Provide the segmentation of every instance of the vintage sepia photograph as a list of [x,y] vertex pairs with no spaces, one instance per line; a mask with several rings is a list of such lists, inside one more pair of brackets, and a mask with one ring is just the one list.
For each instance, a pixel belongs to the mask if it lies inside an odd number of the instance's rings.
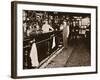
[[41,11],[27,10],[23,10],[23,48],[23,67],[24,69],[47,68],[66,67],[86,66],[90,66],[91,64],[91,14],[81,13],[76,13],[58,12],[53,12]]
[[97,73],[97,6],[79,5],[59,4],[43,3],[29,2],[17,1],[13,1],[11,4],[11,18],[12,26],[11,31],[12,39],[12,43],[11,64],[11,74],[12,78],[16,78],[35,77],[58,76],[64,75],[85,74]]

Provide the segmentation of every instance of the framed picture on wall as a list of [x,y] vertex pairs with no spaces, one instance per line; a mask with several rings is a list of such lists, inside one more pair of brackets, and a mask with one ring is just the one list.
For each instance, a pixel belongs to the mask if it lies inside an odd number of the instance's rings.
[[11,77],[14,78],[36,77],[56,76],[82,74],[86,74],[97,73],[97,6],[80,5],[64,4],[48,3],[30,2],[16,1],[12,1],[11,4],[11,55]]

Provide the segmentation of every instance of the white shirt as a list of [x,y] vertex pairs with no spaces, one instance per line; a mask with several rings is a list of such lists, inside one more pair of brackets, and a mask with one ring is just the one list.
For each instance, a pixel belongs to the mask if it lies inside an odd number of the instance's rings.
[[50,28],[53,32],[53,28],[48,24],[44,24],[42,27],[43,32],[49,32],[49,30]]

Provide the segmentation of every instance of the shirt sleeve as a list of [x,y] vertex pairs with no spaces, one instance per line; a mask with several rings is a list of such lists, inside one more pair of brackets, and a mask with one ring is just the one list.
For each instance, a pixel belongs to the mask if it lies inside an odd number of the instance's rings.
[[52,30],[55,30],[50,26],[49,24],[49,28]]

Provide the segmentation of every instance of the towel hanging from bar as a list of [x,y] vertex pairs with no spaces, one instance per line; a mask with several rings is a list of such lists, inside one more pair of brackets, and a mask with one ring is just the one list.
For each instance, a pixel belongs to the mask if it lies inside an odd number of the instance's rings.
[[38,67],[39,66],[38,55],[36,45],[36,43],[33,43],[32,46],[30,53],[31,63],[32,63],[32,67]]

